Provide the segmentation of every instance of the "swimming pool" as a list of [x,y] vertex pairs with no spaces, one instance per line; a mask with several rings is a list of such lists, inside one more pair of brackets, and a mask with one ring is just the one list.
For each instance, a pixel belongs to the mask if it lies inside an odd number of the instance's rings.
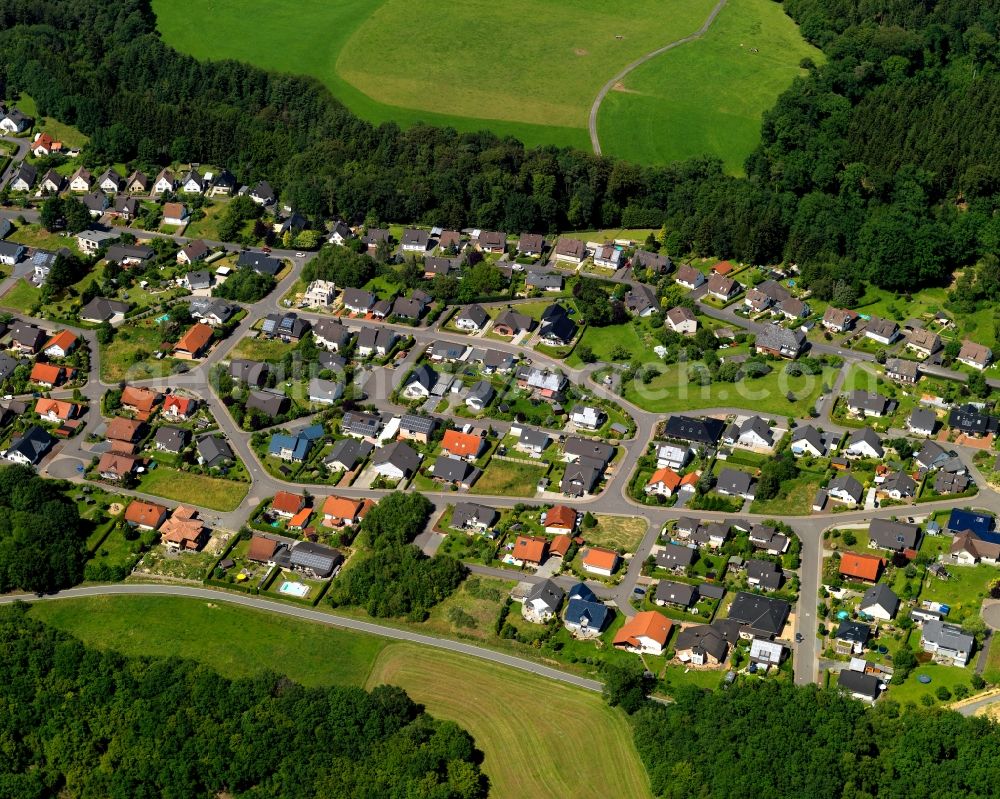
[[155,321],[159,323],[169,321],[170,317],[170,315],[168,314],[164,314],[159,317],[157,317]]
[[309,586],[298,582],[284,581],[279,589],[279,593],[289,595],[298,598],[304,598],[309,592]]

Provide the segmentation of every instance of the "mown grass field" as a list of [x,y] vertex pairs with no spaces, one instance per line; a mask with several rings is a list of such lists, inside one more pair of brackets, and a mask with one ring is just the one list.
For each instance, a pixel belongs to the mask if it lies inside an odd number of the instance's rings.
[[485,755],[483,766],[491,781],[490,795],[499,799],[552,796],[597,799],[613,796],[638,798],[651,796],[647,778],[634,747],[625,715],[606,706],[599,695],[491,663],[408,644],[392,644],[379,655],[369,677],[368,688],[385,682],[402,686],[435,717],[455,721],[470,732]]
[[456,721],[474,736],[477,747],[485,753],[484,768],[491,778],[491,797],[502,799],[541,796],[572,796],[581,799],[602,799],[607,796],[650,797],[648,782],[634,747],[626,716],[606,706],[599,695],[485,661],[238,607],[179,597],[116,596],[42,602],[33,606],[31,615],[96,647],[134,655],[189,657],[231,677],[247,677],[270,669],[308,686],[342,684],[372,687],[385,682],[402,686],[435,717]]
[[[373,122],[394,121],[404,126],[422,122],[469,131],[484,129],[516,137],[530,145],[549,144],[589,149],[587,122],[590,106],[604,82],[638,57],[697,30],[707,17],[716,0],[633,0],[626,8],[591,0],[511,0],[442,4],[428,0],[301,0],[274,0],[247,13],[243,0],[152,0],[164,41],[198,58],[244,60],[274,71],[315,76],[355,113]],[[760,114],[793,79],[802,56],[811,52],[780,7],[765,0],[729,0],[738,7],[719,39],[680,46],[675,53],[699,46],[699,53],[659,65],[674,53],[657,58],[626,81],[638,94],[611,93],[601,117],[602,150],[641,162],[664,162],[705,152],[720,156],[735,172],[756,141]],[[740,37],[752,37],[757,59],[748,69],[746,53],[727,46]]]
[[823,54],[803,40],[794,22],[785,14],[781,5],[770,0],[730,0],[702,39],[682,45],[651,60],[628,75],[617,90],[612,90],[600,108],[598,130],[603,151],[640,163],[664,164],[702,155],[714,155],[722,159],[728,171],[741,174],[744,161],[759,141],[761,116],[802,71],[798,65],[805,56],[821,63]]
[[248,493],[249,484],[225,479],[191,473],[161,466],[143,475],[138,487],[140,491],[180,502],[192,501],[196,497],[198,505],[222,511],[231,511],[236,509]]

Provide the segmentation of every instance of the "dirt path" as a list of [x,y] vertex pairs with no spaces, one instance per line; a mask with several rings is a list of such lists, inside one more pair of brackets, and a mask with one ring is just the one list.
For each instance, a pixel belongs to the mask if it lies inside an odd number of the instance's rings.
[[707,31],[719,13],[725,5],[727,0],[718,0],[705,21],[697,31],[663,46],[642,56],[629,64],[602,86],[591,107],[589,117],[588,128],[593,152],[598,155],[602,153],[597,131],[597,117],[600,106],[610,91],[617,88],[621,92],[625,87],[620,85],[624,78],[631,72],[653,58],[678,46],[700,39]]

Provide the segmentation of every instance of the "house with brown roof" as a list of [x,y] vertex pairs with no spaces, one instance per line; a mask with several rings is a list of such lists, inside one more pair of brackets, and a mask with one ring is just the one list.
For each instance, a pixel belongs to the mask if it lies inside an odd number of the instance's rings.
[[615,635],[612,645],[617,648],[640,654],[660,655],[664,650],[672,628],[672,622],[661,614],[655,611],[644,611],[638,613],[624,624]]
[[973,368],[981,371],[987,367],[992,359],[992,352],[990,348],[968,340],[964,340],[956,360],[962,363]]
[[105,434],[105,438],[112,443],[112,449],[119,443],[130,445],[136,444],[142,438],[145,428],[144,423],[138,419],[130,419],[123,417],[114,417],[108,424]]
[[719,274],[715,274],[709,279],[707,290],[709,294],[724,302],[727,302],[736,297],[743,289],[742,285],[734,280]]
[[705,276],[701,271],[690,265],[681,265],[678,269],[674,279],[676,283],[684,287],[692,290],[698,288],[706,282]]
[[340,497],[331,495],[326,498],[322,507],[323,523],[328,526],[352,525],[361,521],[370,507],[369,501]]
[[208,530],[197,517],[197,513],[195,509],[180,505],[160,527],[160,535],[161,541],[169,551],[198,551],[203,547],[208,538]]
[[280,542],[272,538],[258,534],[254,534],[251,539],[250,545],[247,552],[247,559],[253,562],[267,564],[272,564],[274,557],[280,546]]
[[506,250],[506,233],[495,231],[481,231],[476,242],[477,247],[480,251],[497,254],[503,254]]
[[939,350],[942,346],[940,337],[935,333],[929,330],[921,328],[916,328],[908,331],[905,341],[905,348],[911,350],[923,358],[927,358]]
[[126,386],[122,393],[121,400],[122,408],[135,414],[137,419],[144,421],[150,417],[160,401],[160,394],[150,389],[141,387]]
[[198,322],[193,325],[188,330],[174,346],[173,354],[175,358],[191,360],[203,357],[213,339],[213,331],[212,326]]
[[575,239],[562,237],[558,240],[554,252],[554,259],[559,262],[569,263],[578,266],[582,264],[588,255],[586,245],[582,241]]
[[674,332],[686,335],[692,335],[697,331],[698,323],[696,316],[691,309],[682,306],[678,306],[669,310],[666,315],[666,323]]
[[851,310],[835,308],[833,306],[829,306],[824,313],[822,321],[823,326],[832,333],[843,333],[852,328],[858,317],[857,313]]
[[576,530],[578,518],[578,512],[574,509],[565,505],[556,505],[546,512],[543,522],[546,533],[553,534],[563,534],[570,535]]
[[162,211],[164,224],[176,226],[181,226],[187,224],[188,218],[188,211],[184,204],[176,202],[172,202],[163,204]]
[[542,254],[545,249],[545,237],[539,234],[525,233],[521,233],[519,239],[517,247],[518,251],[521,255],[532,257],[536,257]]
[[98,464],[97,471],[103,479],[116,482],[133,473],[138,463],[137,459],[130,455],[122,454],[112,451],[102,454]]
[[167,508],[162,505],[142,500],[133,500],[126,509],[124,517],[126,522],[141,529],[157,530],[166,519],[167,515]]

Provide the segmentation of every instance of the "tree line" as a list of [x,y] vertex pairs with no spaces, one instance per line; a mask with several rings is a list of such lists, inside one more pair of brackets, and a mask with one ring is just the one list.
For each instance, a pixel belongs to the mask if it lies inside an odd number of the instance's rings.
[[1000,81],[997,76],[997,7],[993,4],[964,0],[934,3],[900,0],[873,12],[863,0],[788,0],[786,9],[827,56],[823,65],[811,63],[764,117],[761,146],[747,159],[744,179],[723,174],[720,161],[705,157],[654,169],[554,146],[529,148],[512,138],[423,126],[372,125],[355,117],[314,79],[272,74],[234,61],[202,62],[172,50],[158,38],[148,0],[0,0],[0,61],[6,95],[27,90],[43,113],[75,125],[92,138],[83,158],[91,164],[122,162],[152,170],[172,161],[198,161],[227,167],[248,184],[265,178],[280,190],[282,201],[313,217],[405,221],[517,231],[664,224],[667,250],[728,257],[755,263],[795,260],[818,297],[829,300],[838,284],[870,283],[897,291],[945,282],[952,269],[996,250],[1000,230]]
[[99,796],[115,799],[241,797],[323,796],[332,798],[431,797],[443,799],[475,799],[486,796],[488,785],[477,764],[481,758],[470,736],[455,724],[431,718],[399,688],[381,685],[370,692],[350,687],[306,688],[270,672],[232,681],[199,664],[175,658],[128,657],[87,648],[75,639],[31,619],[25,606],[0,608],[0,702],[5,708],[0,724],[5,756],[0,759],[0,795],[28,799]]

